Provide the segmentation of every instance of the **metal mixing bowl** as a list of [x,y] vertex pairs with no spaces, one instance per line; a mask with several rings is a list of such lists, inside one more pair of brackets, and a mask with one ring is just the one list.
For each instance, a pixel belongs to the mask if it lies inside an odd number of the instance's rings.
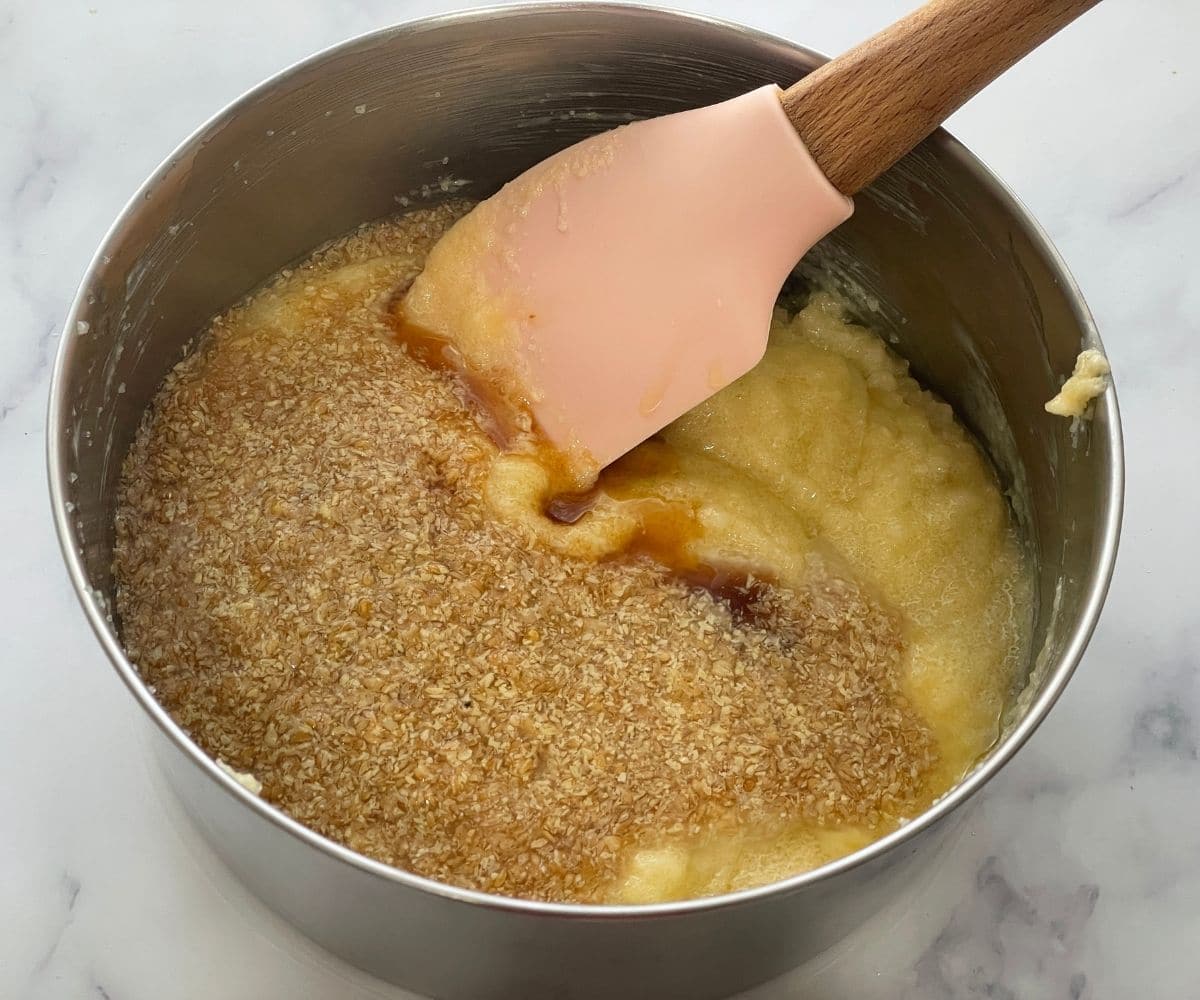
[[72,583],[103,648],[156,729],[158,754],[182,802],[223,859],[267,903],[328,949],[385,978],[440,997],[718,996],[775,976],[830,945],[927,870],[965,801],[1005,763],[1045,716],[1075,668],[1100,611],[1116,552],[1122,492],[1121,440],[1114,394],[1097,401],[1093,419],[1075,427],[1042,411],[1081,347],[1100,345],[1090,315],[1074,283],[1042,231],[1006,189],[960,144],[940,132],[859,198],[855,216],[811,255],[805,267],[846,288],[859,309],[911,361],[918,376],[952,402],[992,455],[1036,559],[1038,588],[1028,691],[1014,703],[1003,739],[960,785],[906,827],[851,856],[776,884],[721,897],[642,907],[551,905],[494,897],[437,884],[368,860],[303,828],[223,774],[164,712],[124,654],[112,607],[113,514],[122,458],[155,391],[207,320],[304,252],[360,223],[453,191],[478,198],[563,145],[625,121],[714,102],[769,82],[790,83],[820,62],[820,56],[787,41],[710,19],[643,8],[584,3],[480,10],[410,23],[347,42],[288,69],[238,100],[179,147],[137,193],[103,241],[69,314],[53,378],[47,431],[52,509]]

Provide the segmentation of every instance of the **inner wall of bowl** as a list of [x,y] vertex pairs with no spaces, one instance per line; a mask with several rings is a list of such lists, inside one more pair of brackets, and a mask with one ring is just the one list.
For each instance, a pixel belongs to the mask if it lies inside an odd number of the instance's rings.
[[[347,45],[257,90],[195,138],[154,177],[112,235],[71,323],[63,384],[62,469],[72,531],[96,600],[111,600],[112,519],[122,459],[157,388],[209,319],[289,262],[367,220],[454,195],[482,198],[529,165],[584,136],[632,120],[722,100],[766,83],[792,81],[819,62],[813,54],[753,33],[655,12],[597,9],[513,10],[478,19],[400,28]],[[929,142],[858,198],[855,217],[812,253],[803,266],[846,290],[857,309],[909,359],[918,377],[952,403],[995,460],[1038,564],[1039,597],[1032,645],[1039,663],[1055,662],[1094,574],[1112,457],[1105,445],[1106,407],[1074,442],[1065,423],[1041,410],[1078,352],[1084,330],[1054,262],[971,157],[943,135]]]

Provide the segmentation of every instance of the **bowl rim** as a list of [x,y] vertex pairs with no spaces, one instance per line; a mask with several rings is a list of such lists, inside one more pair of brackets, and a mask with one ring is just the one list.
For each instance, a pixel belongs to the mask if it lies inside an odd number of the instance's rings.
[[[408,20],[347,38],[282,68],[229,103],[183,139],[138,188],[107,231],[84,274],[65,319],[51,376],[46,431],[46,449],[50,499],[56,533],[71,583],[95,635],[124,684],[167,738],[212,781],[278,829],[341,863],[400,886],[474,906],[532,916],[598,920],[654,919],[725,909],[796,892],[877,860],[939,821],[975,795],[1023,746],[1051,709],[1075,671],[1094,630],[1113,575],[1124,504],[1124,454],[1119,412],[1113,384],[1095,404],[1102,419],[1092,423],[1105,432],[1103,443],[1111,457],[1100,520],[1101,541],[1093,559],[1080,610],[1062,654],[1023,717],[962,780],[911,821],[857,851],[808,871],[763,885],[719,895],[651,904],[584,904],[547,902],[503,896],[449,885],[373,860],[312,830],[241,785],[200,748],[157,701],[107,625],[108,610],[94,592],[75,543],[67,507],[68,481],[61,427],[70,405],[63,389],[76,338],[69,335],[86,309],[89,287],[154,189],[205,136],[293,75],[350,50],[466,21],[520,18],[533,15],[582,13],[681,21],[782,48],[823,62],[826,56],[780,36],[725,19],[663,6],[602,0],[529,0],[519,3],[472,7]],[[1083,346],[1102,348],[1096,325],[1078,285],[1043,228],[1004,182],[952,135],[941,128],[928,140],[973,175],[1024,229],[1034,247],[1047,260],[1070,301],[1071,313],[1083,333]]]

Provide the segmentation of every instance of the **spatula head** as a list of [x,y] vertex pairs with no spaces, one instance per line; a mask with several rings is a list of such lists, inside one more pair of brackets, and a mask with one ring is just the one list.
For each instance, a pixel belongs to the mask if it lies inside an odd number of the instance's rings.
[[528,170],[458,222],[435,247],[404,303],[405,320],[453,343],[469,369],[527,406],[551,444],[604,466],[753,367],[764,353],[774,301],[787,275],[810,246],[850,215],[851,203],[825,180],[782,111],[778,89],[772,85],[723,103],[630,125],[586,140]]

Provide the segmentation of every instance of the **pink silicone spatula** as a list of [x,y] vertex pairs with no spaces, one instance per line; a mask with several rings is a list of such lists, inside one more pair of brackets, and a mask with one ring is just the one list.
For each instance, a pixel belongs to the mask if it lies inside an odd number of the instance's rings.
[[716,105],[637,123],[590,138],[528,170],[459,221],[437,244],[403,304],[407,321],[455,342],[467,366],[521,395],[551,443],[605,465],[753,367],[765,350],[773,304],[785,278],[811,246],[852,214],[851,196],[893,164],[974,93],[1099,0],[934,0],[783,91],[771,85]]

